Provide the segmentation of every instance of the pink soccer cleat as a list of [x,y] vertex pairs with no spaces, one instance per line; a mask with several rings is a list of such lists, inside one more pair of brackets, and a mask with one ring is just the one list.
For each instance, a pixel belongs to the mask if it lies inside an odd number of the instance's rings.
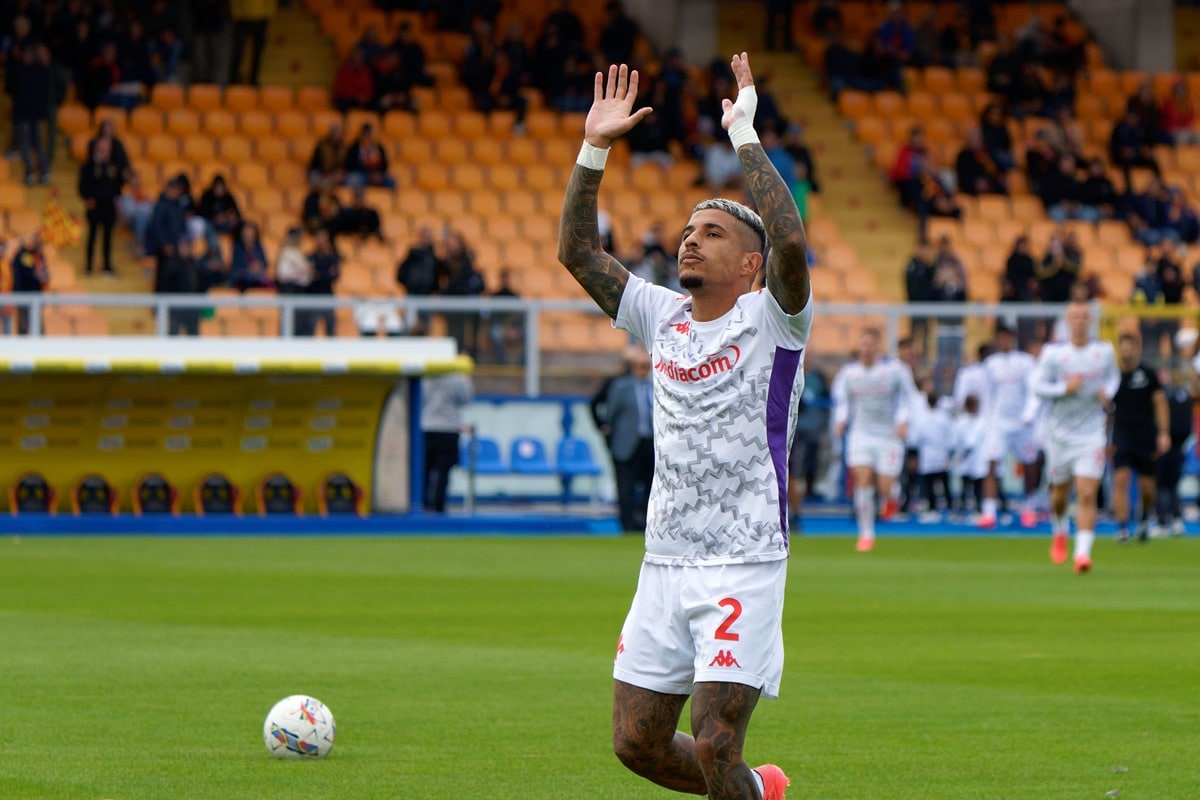
[[859,537],[856,544],[856,548],[857,552],[868,552],[872,550],[874,545],[874,537]]
[[1022,527],[1027,529],[1035,527],[1037,524],[1037,515],[1035,510],[1031,508],[1025,508],[1020,515],[1020,523]]
[[1052,537],[1052,542],[1050,550],[1051,561],[1056,565],[1060,565],[1066,562],[1068,554],[1068,538],[1066,533],[1055,533]]
[[764,785],[763,800],[784,800],[786,789],[790,784],[790,780],[778,765],[765,764],[754,769],[762,779]]
[[881,521],[890,521],[894,519],[898,513],[900,508],[899,502],[893,498],[889,498],[885,503],[879,517]]
[[1085,555],[1080,555],[1075,557],[1074,562],[1074,572],[1077,574],[1083,574],[1089,572],[1092,567],[1092,561],[1090,556]]
[[997,525],[997,519],[995,515],[989,515],[981,515],[978,520],[977,524],[979,528],[989,530],[995,529]]

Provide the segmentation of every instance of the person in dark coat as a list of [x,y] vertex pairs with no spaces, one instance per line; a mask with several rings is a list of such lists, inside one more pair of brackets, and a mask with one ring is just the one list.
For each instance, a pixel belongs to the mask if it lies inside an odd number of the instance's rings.
[[187,238],[187,208],[181,201],[184,195],[184,183],[177,178],[172,178],[167,182],[154,207],[147,233],[147,251],[154,254],[156,260],[155,293],[164,292],[164,268],[168,259],[176,255],[181,242]]
[[124,181],[122,170],[112,159],[112,139],[100,138],[93,143],[89,159],[80,167],[78,191],[85,204],[88,229],[85,268],[87,274],[93,273],[94,253],[97,232],[102,233],[102,271],[109,276],[114,274],[111,258],[112,231],[116,221],[116,200],[120,196]]
[[[13,257],[11,264],[12,283],[11,292],[16,293],[41,293],[49,283],[49,274],[43,254],[40,234],[36,232],[26,238]],[[29,308],[20,306],[17,310],[17,334],[29,334]]]
[[[30,44],[18,51],[20,62],[8,66],[17,73],[12,90],[12,119],[25,173],[25,184],[31,186],[40,180],[43,185],[50,182],[50,167],[43,128],[48,121],[51,93],[51,79],[50,56],[48,49],[43,44]],[[36,152],[36,168],[33,160]]]
[[650,378],[651,362],[648,354],[640,349],[631,359],[630,372],[615,379],[609,389],[606,404],[610,446],[616,478],[620,521],[624,531],[644,531],[650,490],[654,469],[653,423],[653,390]]

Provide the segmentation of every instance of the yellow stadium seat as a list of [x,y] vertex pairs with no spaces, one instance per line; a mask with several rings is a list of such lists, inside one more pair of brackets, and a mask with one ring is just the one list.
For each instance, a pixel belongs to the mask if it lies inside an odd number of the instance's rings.
[[886,118],[902,115],[906,113],[906,104],[904,96],[894,91],[880,91],[873,96],[873,102],[875,113]]
[[872,108],[871,97],[868,93],[855,90],[844,90],[838,96],[838,109],[842,116],[852,119],[858,119],[874,113]]
[[215,156],[215,149],[214,140],[208,136],[201,134],[193,134],[183,137],[180,146],[180,153],[183,159],[197,164],[211,161]]
[[158,83],[153,86],[150,92],[150,104],[160,110],[167,111],[182,108],[184,104],[184,89],[180,84]]
[[881,118],[874,116],[863,116],[857,118],[854,123],[855,135],[860,142],[871,144],[883,141],[890,137],[890,127]]
[[459,138],[439,138],[433,142],[434,157],[438,162],[449,165],[461,164],[469,159],[469,149],[466,141]]
[[976,112],[973,101],[966,94],[959,92],[949,92],[940,96],[940,104],[941,114],[946,118],[957,121],[973,121],[976,117]]
[[469,140],[474,140],[485,137],[487,133],[487,119],[480,111],[461,111],[452,116],[451,122],[454,133],[461,138]]
[[554,110],[543,109],[527,112],[525,119],[525,125],[528,134],[534,138],[543,140],[557,137],[559,129],[558,114]]
[[321,86],[304,86],[296,90],[296,107],[310,111],[330,108],[330,90]]
[[179,155],[178,139],[162,134],[155,134],[144,137],[143,153],[146,159],[159,164],[164,162],[177,159]]
[[509,138],[512,134],[512,130],[516,121],[516,113],[513,111],[498,109],[490,112],[487,116],[489,132],[493,135],[502,138]]
[[142,136],[162,134],[164,130],[164,118],[161,110],[150,106],[138,106],[131,111],[128,116],[129,132]]
[[57,123],[59,131],[64,134],[72,137],[90,133],[92,129],[91,113],[86,107],[78,103],[68,103],[59,107],[57,114]]
[[498,192],[485,183],[482,189],[467,193],[468,208],[471,214],[481,219],[485,219],[491,216],[503,213],[503,196]]
[[219,108],[205,112],[202,118],[202,127],[205,134],[212,137],[221,138],[234,134],[237,129],[237,119],[233,113],[223,108]]
[[287,161],[271,164],[272,184],[284,190],[293,189],[298,189],[307,185],[307,174],[306,167],[293,161]]
[[254,141],[254,149],[255,157],[264,162],[272,165],[288,161],[291,157],[288,142],[280,137],[270,136],[264,136]]
[[921,120],[928,120],[936,117],[938,113],[938,102],[934,93],[927,91],[915,91],[909,93],[907,100],[907,108],[910,115]]
[[471,158],[477,163],[487,166],[498,164],[506,161],[505,145],[502,141],[494,137],[488,136],[474,139],[470,143]]
[[465,160],[454,165],[452,171],[452,184],[456,189],[469,193],[484,191],[486,184],[486,176],[482,166],[469,160]]
[[399,160],[403,163],[415,165],[429,164],[433,159],[432,142],[426,138],[412,137],[399,141],[398,146],[398,152]]
[[491,187],[501,192],[515,191],[522,187],[522,179],[518,169],[513,163],[500,163],[489,166],[488,171],[488,180]]
[[242,112],[239,116],[239,132],[248,139],[254,140],[272,135],[273,120],[271,114],[265,111],[255,109]]
[[507,160],[511,163],[522,166],[540,163],[542,158],[539,142],[530,138],[510,138],[506,144],[506,150]]
[[254,160],[248,160],[233,164],[233,179],[235,188],[241,191],[254,191],[270,185],[270,179],[267,166]]
[[178,137],[182,137],[200,133],[200,118],[197,112],[189,108],[177,108],[167,112],[165,118],[165,133]]
[[248,111],[259,107],[259,93],[255,87],[242,85],[232,85],[225,88],[224,107],[231,111],[238,113]]
[[994,223],[1011,219],[1011,208],[1008,197],[1001,195],[986,194],[978,196],[978,212],[981,217]]
[[541,214],[541,193],[527,190],[509,190],[504,196],[505,209],[508,214],[524,217]]
[[436,191],[445,189],[450,186],[450,179],[449,170],[446,165],[427,162],[416,165],[414,178],[417,188],[426,191]]
[[464,86],[456,85],[445,85],[437,87],[436,104],[438,109],[449,112],[458,113],[469,111],[474,108],[474,103],[470,93]]
[[251,141],[245,137],[236,135],[223,138],[218,143],[218,149],[221,159],[232,165],[242,163],[253,161]]
[[925,92],[937,95],[954,90],[957,83],[954,71],[945,67],[932,66],[924,68],[923,87]]
[[[556,138],[541,143],[542,154],[543,163],[557,166],[573,164],[579,150],[579,140],[573,139]],[[561,185],[565,187],[565,182]]]
[[[343,115],[338,111],[326,108],[309,111],[309,128],[311,133],[319,137],[327,134],[335,124],[342,125],[345,132]],[[351,136],[350,132],[346,131],[347,135]],[[302,104],[299,108],[306,108]]]
[[98,106],[93,113],[93,124],[98,127],[104,121],[110,122],[117,136],[123,136],[129,129],[129,116],[124,109],[112,106]]
[[970,95],[985,93],[986,89],[986,75],[982,69],[971,67],[959,67],[956,71],[957,90]]
[[381,122],[380,115],[376,112],[359,109],[352,109],[345,114],[345,130],[348,138],[357,137],[364,124],[370,124],[375,131],[377,135],[381,128]]
[[433,138],[447,137],[451,135],[451,115],[447,112],[435,109],[421,110],[417,116],[416,121],[417,131],[421,136]]
[[449,218],[458,220],[466,214],[467,203],[463,192],[449,189],[432,192],[430,203],[433,213]]
[[310,135],[310,122],[307,114],[297,110],[287,110],[275,113],[275,133],[285,139],[290,140],[300,137]]
[[385,138],[395,140],[415,135],[416,131],[416,118],[412,113],[400,111],[389,111],[384,115],[382,125],[382,133]]
[[260,87],[258,91],[259,107],[268,112],[277,114],[294,109],[295,105],[294,96],[291,87],[278,85]]
[[186,106],[200,112],[207,112],[222,107],[222,96],[220,87],[215,84],[207,83],[197,83],[188,87],[186,91]]
[[577,141],[582,137],[584,129],[584,121],[587,114],[576,112],[561,113],[559,118],[561,135],[573,141]]

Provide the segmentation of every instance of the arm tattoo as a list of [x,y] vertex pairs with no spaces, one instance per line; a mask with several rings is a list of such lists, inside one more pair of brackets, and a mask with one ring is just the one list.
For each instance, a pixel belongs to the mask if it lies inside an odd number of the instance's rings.
[[597,195],[603,172],[587,168],[576,164],[570,178],[564,199],[560,222],[558,249],[558,258],[610,318],[616,318],[620,300],[629,277],[628,269],[602,248],[597,217]]
[[786,313],[795,315],[805,307],[810,293],[810,282],[807,263],[807,243],[802,221],[790,189],[769,160],[760,144],[746,144],[737,150],[749,189],[763,221],[770,246],[766,267],[766,286]]

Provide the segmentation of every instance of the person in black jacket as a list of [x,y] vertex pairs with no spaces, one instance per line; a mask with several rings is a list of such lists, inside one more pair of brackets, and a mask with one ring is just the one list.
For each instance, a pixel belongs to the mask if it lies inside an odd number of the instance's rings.
[[112,139],[100,138],[93,143],[88,161],[81,165],[78,184],[78,191],[85,204],[88,227],[85,272],[90,275],[93,271],[94,253],[97,231],[102,233],[102,254],[103,272],[108,275],[114,275],[111,258],[112,231],[116,221],[116,200],[121,194],[124,178],[121,169],[112,159],[111,147]]
[[[43,128],[49,117],[51,86],[50,55],[44,44],[30,44],[18,51],[20,62],[9,65],[9,69],[16,72],[12,90],[12,119],[25,173],[25,184],[31,186],[40,180],[43,185],[50,182],[50,168]],[[37,160],[35,169],[34,158],[35,151]]]
[[[933,302],[934,298],[935,253],[931,242],[923,239],[919,244],[917,250],[910,258],[905,269],[906,300],[911,303]],[[913,316],[910,321],[910,335],[922,354],[928,353],[928,342],[929,320],[928,316]]]
[[[327,230],[321,229],[313,234],[315,246],[309,258],[313,268],[313,277],[308,286],[308,293],[330,299],[334,294],[334,286],[340,275],[340,257]],[[317,320],[323,319],[325,323],[325,336],[330,337],[335,336],[336,316],[332,307],[318,310],[308,310],[297,315],[297,335],[314,335]]]
[[187,210],[183,201],[184,195],[184,183],[176,177],[169,180],[154,207],[147,233],[147,251],[154,254],[156,261],[155,292],[164,292],[164,268],[168,259],[176,255],[181,242],[187,238]]
[[[16,293],[39,293],[44,291],[49,282],[49,275],[43,254],[40,233],[36,232],[26,237],[12,259],[11,266],[12,281],[11,292]],[[18,334],[29,334],[29,308],[20,306],[16,313]]]

